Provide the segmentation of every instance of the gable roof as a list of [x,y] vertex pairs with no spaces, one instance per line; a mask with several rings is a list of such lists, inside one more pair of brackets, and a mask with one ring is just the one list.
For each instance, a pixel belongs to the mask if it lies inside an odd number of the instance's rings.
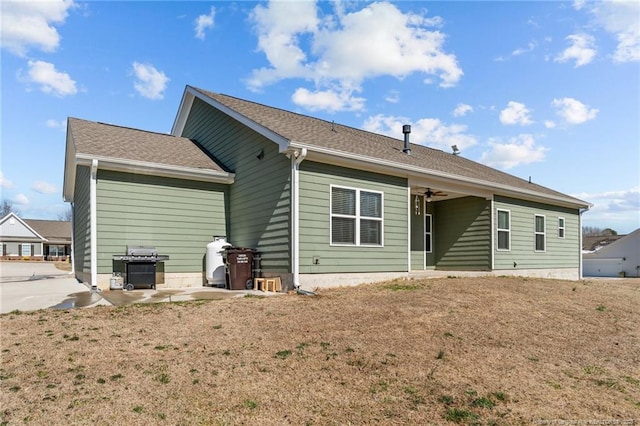
[[582,250],[587,251],[595,251],[608,245],[625,236],[626,235],[613,235],[609,236],[587,236],[583,237],[582,242]]
[[613,253],[629,250],[628,256],[631,255],[631,251],[636,252],[636,259],[640,250],[640,245],[637,243],[640,242],[640,227],[629,234],[620,236],[617,239],[610,242],[594,252],[583,254],[587,258],[604,258]]
[[97,160],[100,168],[161,176],[178,177],[224,183],[232,183],[234,174],[228,172],[194,142],[187,138],[79,119],[70,117],[67,126],[67,142],[65,164],[64,198],[68,201],[72,201],[76,165],[91,165],[93,160]]
[[305,148],[320,161],[332,158],[344,161],[349,159],[379,170],[393,170],[392,173],[409,177],[445,179],[477,187],[489,188],[493,193],[508,196],[515,196],[575,208],[587,208],[591,205],[584,201],[453,154],[411,143],[411,155],[403,153],[404,141],[386,136],[346,126],[320,119],[193,87],[187,86],[172,132],[180,135],[194,97],[198,98],[247,125],[280,145],[280,152],[296,149]]
[[25,224],[26,223],[39,234],[45,238],[50,243],[71,243],[71,222],[67,221],[46,220],[24,219]]
[[31,240],[37,240],[46,241],[46,238],[33,228],[24,220],[23,220],[14,213],[10,212],[1,219],[0,220],[0,237],[5,238],[9,238]]

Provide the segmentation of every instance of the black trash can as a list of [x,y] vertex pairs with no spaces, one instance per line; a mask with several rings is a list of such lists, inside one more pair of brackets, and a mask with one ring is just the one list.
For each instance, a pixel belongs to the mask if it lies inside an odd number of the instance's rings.
[[253,288],[253,265],[254,257],[257,252],[253,249],[247,248],[230,247],[225,250],[225,262],[227,269],[229,288],[231,290],[244,290]]

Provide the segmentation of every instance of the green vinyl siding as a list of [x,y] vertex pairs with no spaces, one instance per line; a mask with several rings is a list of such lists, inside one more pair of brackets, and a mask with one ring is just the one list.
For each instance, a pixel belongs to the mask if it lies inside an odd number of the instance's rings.
[[[407,271],[407,224],[408,212],[406,179],[318,163],[307,160],[301,163],[299,175],[300,247],[299,265],[301,273],[342,273]],[[331,185],[383,193],[383,246],[347,246],[330,244],[330,209]]]
[[74,268],[76,272],[89,274],[91,271],[91,245],[90,212],[90,181],[91,179],[90,168],[86,166],[77,166],[73,206],[73,244]]
[[[497,250],[497,232],[494,224],[493,235],[496,248],[494,252],[494,266],[495,270],[506,269],[537,269],[560,268],[579,268],[579,210],[560,207],[497,196],[494,201],[494,216],[498,209],[510,211],[511,227],[511,246],[509,251]],[[541,215],[545,217],[545,251],[535,251],[535,215]],[[558,218],[564,218],[565,234],[563,239],[558,236]]]
[[267,272],[290,272],[290,183],[291,169],[290,160],[279,152],[276,144],[202,101],[196,97],[181,136],[187,137],[196,141],[225,167],[236,175],[235,180],[229,189],[229,210],[232,214],[229,227],[228,239],[234,246],[258,249],[262,256],[262,269]]
[[450,200],[434,202],[434,215],[433,219],[434,235],[434,242],[436,269],[447,270],[489,270],[491,266],[491,240],[490,201],[475,197],[464,197]]
[[225,198],[227,185],[198,182],[177,179],[99,170],[97,185],[97,209],[98,273],[110,273],[113,267],[112,256],[125,254],[127,245],[155,246],[160,254],[169,255],[171,259],[165,263],[165,272],[170,273],[201,272],[207,244],[217,235],[226,235],[226,213]]

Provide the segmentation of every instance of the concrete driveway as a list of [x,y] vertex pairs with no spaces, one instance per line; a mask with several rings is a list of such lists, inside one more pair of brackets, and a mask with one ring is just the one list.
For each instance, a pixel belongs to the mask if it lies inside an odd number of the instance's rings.
[[264,293],[260,291],[236,291],[207,287],[201,287],[174,289],[125,291],[119,290],[97,292],[80,283],[67,272],[57,269],[54,264],[46,262],[33,262],[1,261],[0,266],[0,314],[11,312],[15,310],[28,311],[51,308],[56,309],[66,309],[101,305],[118,306],[134,303],[145,303],[168,302],[208,299],[212,300],[242,297],[248,294],[263,296],[270,296],[283,293]]
[[7,313],[15,310],[28,311],[56,307],[60,308],[86,306],[99,303],[106,304],[98,294],[90,292],[87,286],[80,283],[67,272],[57,269],[53,263],[45,262],[34,262],[2,261],[0,265],[0,313]]

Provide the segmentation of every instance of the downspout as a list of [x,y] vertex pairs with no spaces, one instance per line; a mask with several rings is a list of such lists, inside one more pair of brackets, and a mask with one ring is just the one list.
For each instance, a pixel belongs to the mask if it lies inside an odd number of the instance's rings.
[[579,258],[579,268],[578,270],[579,274],[578,279],[583,279],[583,261],[582,248],[583,244],[582,227],[582,214],[588,211],[589,207],[583,209],[579,209],[579,228],[578,226],[579,242],[578,250]]
[[292,206],[291,211],[292,233],[292,267],[293,283],[295,288],[300,288],[299,275],[299,166],[306,157],[307,155],[307,149],[302,147],[300,151],[294,151],[291,157],[291,176]]
[[98,160],[93,158],[91,166],[90,191],[90,250],[91,288],[93,289],[97,288],[97,198],[97,180]]
[[497,224],[496,220],[494,216],[495,214],[495,210],[494,197],[492,194],[490,201],[490,210],[491,208],[490,216],[490,248],[491,252],[490,256],[491,262],[491,271],[495,271],[495,241],[497,233],[496,228],[497,228]]
[[74,259],[75,250],[74,246],[75,240],[75,210],[74,203],[70,203],[71,207],[71,239],[70,252],[71,270],[69,275],[74,275],[75,278],[76,274],[75,266],[75,257]]

